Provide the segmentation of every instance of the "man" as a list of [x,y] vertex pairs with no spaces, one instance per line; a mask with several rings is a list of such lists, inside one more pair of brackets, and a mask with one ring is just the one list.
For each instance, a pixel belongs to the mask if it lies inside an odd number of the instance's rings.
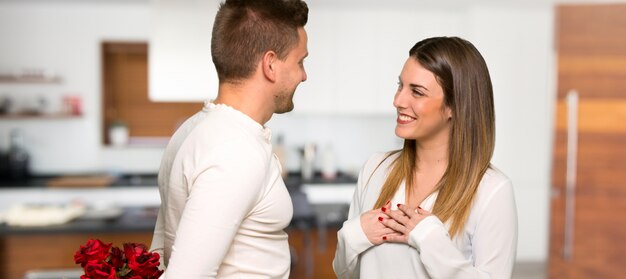
[[289,278],[290,256],[287,236],[283,229],[289,224],[292,216],[292,203],[281,176],[281,166],[272,152],[270,130],[263,125],[276,113],[286,113],[294,108],[292,99],[296,88],[307,77],[302,63],[307,54],[307,35],[304,29],[308,16],[308,6],[300,0],[226,0],[219,8],[213,28],[211,52],[219,80],[218,96],[214,101],[205,103],[204,109],[186,121],[173,135],[164,153],[159,174],[161,205],[151,249],[161,254],[166,271],[162,278]]

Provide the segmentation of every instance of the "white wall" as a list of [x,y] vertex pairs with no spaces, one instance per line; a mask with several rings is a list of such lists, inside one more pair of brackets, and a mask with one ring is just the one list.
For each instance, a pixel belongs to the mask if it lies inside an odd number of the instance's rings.
[[[102,40],[147,41],[150,28],[149,2],[145,1],[26,1],[0,1],[0,71],[37,67],[56,71],[65,79],[61,85],[0,85],[0,93],[20,96],[43,95],[56,98],[68,93],[80,94],[83,98],[85,115],[82,119],[0,121],[0,148],[6,148],[9,130],[18,127],[24,131],[32,155],[34,172],[44,173],[110,171],[157,171],[162,148],[140,148],[110,149],[101,146],[100,108],[101,94],[99,45]],[[494,163],[514,180],[519,213],[520,234],[518,260],[546,260],[547,243],[552,121],[554,89],[553,17],[551,5],[543,4],[525,6],[510,4],[464,4],[453,9],[448,6],[427,9],[414,3],[409,6],[397,7],[387,4],[379,20],[394,22],[394,9],[406,13],[409,9],[414,16],[427,19],[437,15],[451,19],[445,27],[434,24],[420,24],[414,27],[420,32],[411,35],[382,30],[357,30],[345,33],[340,42],[348,45],[354,36],[370,36],[384,39],[383,45],[404,53],[422,36],[457,35],[470,39],[484,55],[491,72],[494,86],[497,121],[497,140]],[[393,115],[328,115],[296,114],[275,116],[268,124],[276,134],[284,134],[288,147],[292,150],[306,142],[316,142],[322,146],[330,142],[336,152],[339,166],[347,171],[357,171],[371,153],[399,147],[401,142],[393,136],[394,120]],[[370,67],[382,67],[389,70],[391,78],[397,76],[401,66],[397,61],[382,65],[369,65],[358,61],[336,70],[346,77]],[[287,163],[290,169],[297,168],[297,154],[292,152]],[[333,1],[320,1],[319,12],[332,7]],[[381,105],[391,106],[391,100],[381,100]],[[310,17],[310,25],[315,26],[315,17]],[[309,0],[312,10],[317,5]],[[409,5],[397,0],[394,4]]]
[[528,6],[512,4],[502,5],[476,6],[469,10],[469,38],[483,54],[487,62],[493,82],[497,124],[496,131],[496,146],[493,163],[510,177],[514,184],[518,207],[519,229],[518,258],[522,260],[545,259],[547,254],[549,219],[549,197],[552,149],[553,105],[555,94],[553,34],[553,13],[549,5]]
[[0,94],[12,95],[21,100],[27,100],[42,96],[48,99],[52,106],[58,106],[62,95],[73,94],[82,96],[85,115],[81,119],[0,121],[0,148],[7,149],[9,130],[17,127],[23,130],[32,158],[32,167],[35,172],[44,173],[100,171],[104,169],[153,170],[157,168],[161,153],[160,149],[114,151],[103,148],[100,143],[101,83],[100,42],[105,41],[147,41],[149,14],[146,2],[104,1],[22,1],[18,2],[2,1],[0,7],[0,70],[4,72],[32,68],[41,68],[57,72],[64,80],[58,85],[0,84]]

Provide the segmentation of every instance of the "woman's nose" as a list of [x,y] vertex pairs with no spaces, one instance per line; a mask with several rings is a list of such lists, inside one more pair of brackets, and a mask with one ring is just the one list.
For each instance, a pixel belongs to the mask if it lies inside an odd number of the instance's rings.
[[402,92],[402,90],[398,90],[394,96],[393,102],[393,106],[397,108],[402,108],[404,104],[404,100]]

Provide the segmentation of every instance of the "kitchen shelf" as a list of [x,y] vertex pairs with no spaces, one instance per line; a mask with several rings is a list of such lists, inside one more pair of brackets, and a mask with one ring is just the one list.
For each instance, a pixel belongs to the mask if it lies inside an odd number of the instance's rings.
[[38,119],[68,119],[79,118],[83,116],[81,115],[70,114],[62,113],[56,113],[52,114],[8,114],[0,115],[0,120],[17,120]]
[[50,76],[52,77],[44,76],[26,76],[6,75],[0,75],[0,83],[30,83],[51,84],[55,84],[60,83],[62,79],[57,76]]

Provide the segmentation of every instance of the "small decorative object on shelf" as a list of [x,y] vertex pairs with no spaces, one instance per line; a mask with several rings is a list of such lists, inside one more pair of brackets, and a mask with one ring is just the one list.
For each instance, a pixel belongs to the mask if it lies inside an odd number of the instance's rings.
[[108,134],[109,138],[109,141],[112,146],[118,147],[122,147],[127,145],[129,141],[129,131],[128,127],[124,121],[117,120],[112,122],[109,126]]
[[62,100],[62,111],[67,114],[72,115],[82,115],[82,104],[81,97],[78,95],[65,95]]
[[132,243],[125,243],[122,250],[117,247],[112,247],[112,243],[105,244],[98,239],[89,239],[85,245],[81,245],[74,255],[74,260],[76,264],[80,264],[84,270],[84,274],[79,278],[84,279],[98,279],[102,278],[111,279],[155,279],[160,277],[163,271],[158,268],[160,264],[160,257],[158,253],[152,253],[147,250],[144,244]]

